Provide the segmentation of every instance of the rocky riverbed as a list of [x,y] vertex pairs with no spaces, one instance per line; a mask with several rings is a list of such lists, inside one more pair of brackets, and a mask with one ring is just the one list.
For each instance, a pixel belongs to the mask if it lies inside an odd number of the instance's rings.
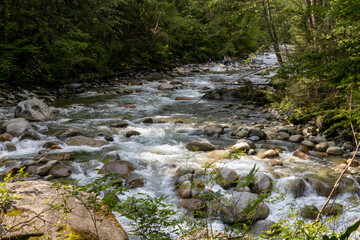
[[[126,77],[116,77],[104,83],[71,83],[52,92],[39,88],[28,91],[2,93],[1,104],[2,133],[0,137],[1,150],[0,154],[2,174],[14,173],[24,166],[29,174],[28,180],[44,180],[69,179],[78,180],[80,184],[87,184],[101,175],[95,169],[110,173],[119,173],[123,183],[129,187],[131,193],[146,193],[152,196],[168,196],[168,200],[175,203],[175,208],[190,213],[196,210],[208,210],[218,217],[214,221],[214,228],[222,232],[224,224],[253,221],[252,234],[269,227],[272,223],[288,217],[290,209],[307,213],[304,209],[312,208],[316,212],[324,203],[332,185],[350,157],[355,154],[353,143],[338,138],[334,139],[320,132],[321,120],[298,126],[288,124],[286,117],[266,107],[267,100],[263,90],[275,91],[264,83],[272,75],[262,75],[266,69],[273,67],[276,62],[274,54],[268,53],[258,57],[251,63],[245,66],[236,63],[230,66],[196,64],[179,67],[172,71],[160,73],[156,72],[134,74]],[[336,230],[342,230],[359,218],[360,214],[357,204],[359,196],[359,162],[356,158],[346,174],[336,194],[337,211],[328,208],[327,215],[340,214]],[[256,201],[263,192],[270,192],[270,198],[256,208],[255,215],[250,218],[239,213],[247,207],[248,200]],[[212,207],[209,200],[197,197],[207,191],[221,193],[228,201]],[[256,165],[258,171],[254,181],[242,188],[236,187]],[[217,175],[211,182],[203,170],[208,170],[209,163]],[[117,216],[126,231],[131,231],[130,222],[123,217]],[[101,159],[110,159],[109,163],[104,164]],[[312,219],[315,214],[301,216]]]

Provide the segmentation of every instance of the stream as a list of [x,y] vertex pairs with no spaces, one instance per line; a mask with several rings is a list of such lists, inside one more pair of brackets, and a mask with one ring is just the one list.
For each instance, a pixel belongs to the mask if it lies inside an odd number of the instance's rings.
[[[181,76],[172,77],[166,81],[176,80],[182,83],[167,91],[158,89],[160,79],[150,81],[137,79],[141,84],[124,85],[120,82],[105,89],[90,89],[84,93],[75,95],[68,99],[57,99],[51,108],[58,120],[32,123],[42,139],[20,141],[16,137],[11,141],[16,147],[15,151],[5,151],[4,143],[0,143],[2,148],[0,155],[2,161],[1,172],[23,161],[31,159],[44,149],[42,145],[48,141],[58,141],[54,134],[58,131],[73,128],[77,129],[88,137],[95,138],[98,132],[107,132],[115,139],[103,147],[69,146],[64,143],[60,144],[61,149],[51,150],[53,154],[71,153],[74,158],[71,162],[72,172],[70,179],[79,180],[79,184],[88,184],[100,175],[94,170],[102,167],[103,163],[99,160],[108,152],[117,150],[122,160],[130,162],[134,165],[134,173],[144,178],[145,186],[130,190],[130,194],[143,193],[158,197],[168,196],[167,200],[174,203],[176,210],[184,211],[175,204],[179,202],[174,185],[174,174],[179,165],[187,165],[197,169],[202,167],[209,157],[205,152],[188,151],[185,146],[188,141],[201,137],[206,138],[219,149],[224,149],[238,142],[231,134],[234,128],[241,126],[250,128],[255,125],[262,125],[267,132],[275,132],[282,123],[276,119],[269,120],[269,112],[250,104],[244,104],[240,101],[213,101],[202,99],[206,91],[222,87],[226,84],[234,84],[243,76],[255,70],[251,67],[245,68],[238,67],[235,71],[227,71],[215,65],[210,71]],[[289,183],[297,177],[314,177],[326,181],[333,181],[337,175],[332,172],[331,167],[334,162],[346,160],[342,157],[315,157],[311,160],[304,160],[292,155],[299,144],[277,140],[264,140],[254,142],[257,146],[265,144],[276,144],[284,149],[278,158],[283,162],[283,166],[270,166],[265,163],[267,159],[246,155],[226,161],[226,166],[240,173],[247,173],[256,165],[260,172],[266,173],[274,182],[273,192],[269,198],[278,200],[266,202],[270,209],[270,214],[267,219],[276,222],[287,217],[292,208],[299,209],[306,204],[314,204],[319,210],[327,198],[318,195],[308,182],[304,196],[297,198],[292,197],[288,188]],[[359,197],[352,191],[337,195],[336,202],[344,205],[344,210],[334,225],[335,231],[342,231],[360,217],[360,207],[350,202],[350,198]],[[257,70],[276,64],[276,57],[274,53],[264,53],[253,60]],[[212,124],[222,124],[225,128],[225,133],[216,138],[203,135],[203,128]],[[272,75],[263,75],[256,73],[245,78],[255,84],[263,84]],[[14,107],[0,110],[2,120],[13,118]],[[123,217],[117,216],[119,221],[127,232],[131,229],[130,222]],[[129,125],[125,128],[114,128],[109,125],[123,120]],[[117,90],[125,87],[132,90],[133,94],[123,95],[116,94]],[[124,135],[131,130],[139,131],[140,135],[128,138]],[[223,224],[219,221],[214,221],[214,229],[223,230]],[[154,123],[141,123],[144,118],[155,119]],[[212,190],[227,192],[218,185],[214,185]],[[354,186],[358,189],[360,184],[353,180]],[[186,100],[174,100],[184,96]],[[349,182],[354,179],[348,176]],[[225,164],[218,161],[219,166]]]

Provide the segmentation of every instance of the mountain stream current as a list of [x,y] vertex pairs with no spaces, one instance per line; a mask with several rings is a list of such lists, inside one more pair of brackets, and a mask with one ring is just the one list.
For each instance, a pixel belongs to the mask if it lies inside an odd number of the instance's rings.
[[[222,87],[226,84],[232,84],[246,74],[248,82],[264,84],[270,75],[248,74],[252,71],[276,64],[276,56],[272,53],[265,53],[256,58],[254,64],[255,68],[239,68],[234,71],[224,71],[222,67],[214,66],[205,72],[194,72],[188,75],[176,75],[166,80],[175,80],[181,84],[175,86],[175,90],[158,90],[159,80],[139,80],[143,85],[132,84],[124,86],[121,82],[106,89],[92,89],[67,99],[57,99],[51,108],[58,120],[43,122],[32,122],[42,140],[29,140],[19,141],[18,137],[12,140],[16,147],[15,151],[0,151],[0,159],[7,159],[7,163],[2,166],[1,170],[33,157],[43,150],[43,144],[48,141],[58,141],[54,133],[60,130],[75,128],[82,132],[85,136],[95,138],[98,132],[109,132],[114,140],[101,147],[79,146],[69,146],[64,143],[60,144],[61,149],[52,150],[53,153],[72,153],[74,159],[71,163],[72,170],[71,179],[79,180],[79,184],[88,184],[100,175],[94,170],[102,167],[103,163],[99,160],[108,152],[117,150],[122,160],[132,163],[134,167],[134,173],[142,177],[145,183],[143,187],[130,190],[130,194],[145,193],[151,196],[168,196],[167,201],[172,202],[176,210],[186,212],[175,205],[180,201],[176,193],[174,175],[177,168],[182,165],[192,166],[195,170],[201,168],[210,157],[204,152],[187,150],[185,146],[187,142],[200,137],[206,138],[219,149],[224,149],[236,143],[238,139],[231,135],[233,129],[239,126],[250,128],[255,125],[262,125],[267,132],[275,131],[282,124],[275,118],[269,119],[269,113],[252,104],[244,104],[240,101],[219,101],[201,99],[206,91]],[[273,191],[270,198],[278,200],[266,202],[271,212],[267,219],[277,222],[287,217],[292,209],[298,209],[307,204],[313,204],[319,209],[326,200],[326,196],[320,196],[307,181],[304,195],[295,199],[289,192],[289,183],[296,178],[315,177],[324,181],[333,181],[336,175],[331,169],[332,163],[345,159],[341,157],[314,157],[310,160],[304,160],[292,155],[299,143],[276,140],[255,141],[257,148],[261,145],[277,145],[283,149],[278,158],[283,162],[282,166],[270,166],[266,164],[267,158],[260,158],[255,155],[242,155],[235,159],[226,160],[226,167],[235,170],[238,174],[248,173],[255,165],[273,180]],[[360,208],[352,205],[349,199],[358,198],[356,193],[351,191],[338,194],[335,201],[345,207],[336,224],[336,230],[341,231],[360,218]],[[226,125],[224,134],[214,137],[205,136],[202,128],[212,124]],[[14,108],[0,110],[3,121],[13,117]],[[119,221],[127,231],[131,231],[131,222],[124,217],[117,215]],[[129,125],[125,128],[114,128],[109,125],[123,120]],[[122,87],[132,90],[132,94],[119,95],[115,92]],[[214,228],[221,231],[223,227],[222,221],[213,221]],[[131,129],[141,134],[129,138],[124,135]],[[211,189],[215,192],[220,190],[226,195],[226,191],[216,183]],[[154,119],[154,123],[142,123],[144,118]],[[358,183],[348,176],[358,190]],[[222,167],[224,163],[215,162]]]

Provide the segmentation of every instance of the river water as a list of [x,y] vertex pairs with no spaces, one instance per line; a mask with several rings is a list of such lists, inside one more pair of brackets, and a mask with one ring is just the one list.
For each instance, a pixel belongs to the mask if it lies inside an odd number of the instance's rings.
[[[104,165],[98,160],[108,151],[117,151],[122,159],[133,164],[135,172],[145,178],[145,186],[130,191],[131,194],[144,193],[154,196],[168,196],[167,200],[176,204],[179,200],[175,192],[173,176],[179,165],[186,164],[200,169],[204,163],[205,153],[188,151],[185,146],[188,141],[202,136],[202,130],[204,126],[217,123],[226,125],[225,134],[218,137],[205,137],[221,149],[235,144],[237,140],[230,136],[231,127],[241,125],[250,127],[255,124],[268,124],[269,129],[281,123],[274,121],[270,123],[260,109],[247,108],[247,114],[241,114],[245,111],[240,102],[232,102],[210,101],[201,99],[205,91],[221,87],[225,84],[234,83],[241,77],[255,70],[250,68],[239,68],[238,71],[226,72],[217,66],[209,72],[173,77],[183,83],[177,89],[169,91],[158,90],[159,81],[142,81],[143,85],[134,86],[118,84],[105,89],[93,89],[85,93],[73,96],[69,99],[58,99],[51,108],[58,119],[50,122],[32,123],[43,138],[39,141],[27,140],[20,142],[16,137],[12,141],[18,150],[12,152],[2,151],[0,157],[5,163],[1,170],[37,155],[46,141],[59,140],[53,135],[57,131],[72,128],[78,129],[89,137],[95,137],[97,132],[109,132],[115,140],[100,148],[60,145],[63,148],[52,153],[73,153],[75,159],[71,164],[73,168],[72,179],[79,180],[79,184],[87,184],[99,176],[95,169]],[[329,178],[331,163],[340,159],[332,158],[309,160],[301,160],[291,155],[296,145],[288,142],[271,140],[266,143],[274,143],[287,149],[280,154],[280,159],[284,161],[284,167],[269,167],[264,163],[266,159],[244,156],[226,163],[227,167],[235,170],[239,173],[249,172],[256,163],[260,172],[265,172],[275,181],[274,187],[277,191],[273,192],[271,197],[278,201],[267,203],[270,209],[269,220],[277,221],[287,218],[291,208],[297,209],[306,204],[315,204],[319,209],[327,198],[320,196],[308,185],[304,196],[296,199],[289,196],[288,183],[296,177],[316,176],[324,179]],[[360,217],[360,208],[350,204],[348,199],[355,194],[350,192],[338,195],[335,201],[347,207],[336,224],[336,230],[342,230]],[[276,56],[272,53],[267,53],[257,57],[254,62],[258,70],[276,64]],[[256,73],[245,78],[255,83],[264,83],[270,76]],[[139,119],[146,117],[157,119],[165,119],[167,123],[143,124]],[[110,128],[109,124],[125,120],[130,125],[124,129]],[[14,108],[0,110],[3,119],[12,119]],[[126,95],[119,95],[114,92],[123,87],[131,89],[134,94]],[[126,230],[130,230],[130,222],[118,215],[120,222]],[[141,135],[127,138],[123,135],[130,130],[137,130]],[[219,222],[215,222],[214,227],[221,230],[224,226]],[[225,192],[220,186],[216,185],[212,189]],[[176,97],[186,97],[192,100],[175,100]],[[173,124],[180,119],[183,123]],[[128,109],[128,104],[136,106]]]

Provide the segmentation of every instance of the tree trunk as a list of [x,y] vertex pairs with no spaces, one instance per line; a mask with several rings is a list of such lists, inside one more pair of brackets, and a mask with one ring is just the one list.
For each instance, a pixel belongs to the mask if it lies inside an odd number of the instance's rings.
[[263,6],[264,16],[266,20],[269,33],[271,39],[275,52],[279,64],[282,64],[283,62],[279,46],[279,44],[275,27],[272,21],[271,10],[269,0],[263,0]]

